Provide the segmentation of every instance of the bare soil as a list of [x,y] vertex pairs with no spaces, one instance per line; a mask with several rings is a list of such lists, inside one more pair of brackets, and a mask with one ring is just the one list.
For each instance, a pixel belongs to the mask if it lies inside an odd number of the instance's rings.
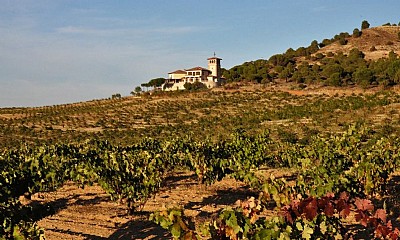
[[213,214],[229,205],[235,205],[236,200],[243,200],[251,196],[257,195],[242,183],[228,178],[209,186],[198,183],[197,178],[192,172],[181,171],[172,177],[167,178],[165,185],[156,195],[145,204],[142,210],[132,215],[127,214],[126,204],[111,201],[110,197],[97,185],[80,188],[73,183],[68,183],[55,192],[34,195],[33,202],[48,203],[56,213],[45,217],[38,222],[39,226],[45,229],[45,238],[51,240],[62,239],[169,239],[171,235],[159,226],[148,220],[150,213],[172,207],[183,207],[185,216],[194,217],[195,221],[201,223],[210,220]]

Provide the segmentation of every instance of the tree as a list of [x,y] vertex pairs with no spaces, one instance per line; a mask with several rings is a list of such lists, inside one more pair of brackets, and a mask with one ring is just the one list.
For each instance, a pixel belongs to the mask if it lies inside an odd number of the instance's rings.
[[319,49],[319,45],[317,41],[318,40],[313,40],[310,45],[307,49],[308,49],[308,53],[311,54],[317,52]]
[[331,39],[322,39],[324,40],[320,43],[319,44],[320,49],[321,48],[328,45],[332,43],[334,41]]
[[358,28],[355,28],[353,31],[353,37],[356,38],[360,37],[362,33]]
[[283,67],[287,65],[291,60],[292,59],[289,59],[286,55],[282,54],[276,54],[272,56],[271,56],[269,60],[270,63],[275,66],[283,66]]
[[287,68],[285,68],[279,75],[279,76],[281,79],[285,79],[286,82],[288,82],[288,78],[291,77],[291,74],[289,69]]
[[296,51],[297,56],[307,56],[307,49],[304,47],[299,47]]
[[289,57],[290,58],[294,57],[296,55],[296,51],[292,48],[289,48],[285,53],[285,55]]
[[140,86],[136,86],[138,87],[135,87],[134,91],[131,92],[131,95],[136,95],[140,93],[141,91],[142,93],[142,88]]
[[146,87],[146,91],[148,91],[148,87],[149,87],[151,86],[147,83],[142,83],[141,85],[142,87]]
[[163,78],[159,77],[161,78],[157,78],[151,79],[148,83],[148,85],[152,87],[159,87],[165,82],[165,78]]
[[343,82],[341,76],[341,74],[337,72],[335,73],[333,73],[327,80],[327,84],[331,86],[341,86]]
[[350,37],[350,34],[346,32],[341,32],[341,33],[334,36],[334,40],[338,41],[338,40]]
[[370,26],[371,25],[367,22],[369,21],[364,20],[361,25],[361,30],[368,29]]
[[347,40],[344,38],[340,38],[339,41],[340,45],[346,45],[347,44]]
[[330,78],[334,73],[338,73],[340,75],[338,76],[343,76],[344,72],[344,68],[341,65],[337,64],[329,64],[325,66],[322,72],[321,71],[321,75],[325,77],[326,78]]
[[137,86],[134,91],[137,93],[141,92],[142,90],[143,89],[139,86]]
[[356,48],[354,48],[350,50],[348,57],[350,60],[355,61],[358,59],[364,59],[365,55],[363,52]]
[[295,70],[294,64],[290,63],[281,71],[283,72],[280,72],[279,77],[283,79],[285,79],[286,82],[288,82],[288,80],[293,74]]
[[395,83],[400,83],[400,60],[391,60],[390,64],[387,67],[385,71],[386,75],[390,78],[388,79],[392,81]]
[[373,71],[365,67],[361,67],[356,70],[353,75],[355,82],[365,88],[369,86],[374,80],[374,75]]
[[200,82],[196,82],[192,83],[186,82],[184,85],[185,89],[190,91],[194,91],[203,89],[207,89],[207,86],[204,84]]
[[117,93],[115,94],[113,94],[111,98],[114,99],[121,99],[122,98],[121,94]]

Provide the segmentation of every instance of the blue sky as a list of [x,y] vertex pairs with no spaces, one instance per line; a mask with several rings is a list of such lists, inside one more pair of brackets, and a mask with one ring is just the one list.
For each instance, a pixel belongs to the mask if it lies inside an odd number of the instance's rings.
[[389,22],[400,23],[400,1],[396,0],[371,1],[331,0],[202,0],[121,0],[117,1],[67,0],[0,0],[0,107],[36,106],[51,105],[83,101],[94,99],[107,98],[116,93],[127,95],[137,86],[154,78],[167,76],[167,72],[180,69],[207,65],[206,59],[215,53],[222,59],[222,67],[227,68],[260,58],[267,59],[273,54],[285,52],[290,47],[295,49],[301,46],[307,46],[314,40],[321,41],[341,32],[352,32],[355,27],[360,28],[362,20],[367,20],[373,27]]

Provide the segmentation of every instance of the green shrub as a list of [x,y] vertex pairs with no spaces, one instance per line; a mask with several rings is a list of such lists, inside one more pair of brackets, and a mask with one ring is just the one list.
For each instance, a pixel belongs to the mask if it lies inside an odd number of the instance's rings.
[[370,26],[371,25],[367,22],[369,21],[364,20],[361,25],[361,30],[368,29]]
[[353,31],[353,37],[357,38],[361,36],[362,32],[357,28],[356,27]]
[[184,84],[185,89],[190,91],[194,91],[203,89],[207,89],[207,86],[204,84],[200,82],[188,83],[188,82]]

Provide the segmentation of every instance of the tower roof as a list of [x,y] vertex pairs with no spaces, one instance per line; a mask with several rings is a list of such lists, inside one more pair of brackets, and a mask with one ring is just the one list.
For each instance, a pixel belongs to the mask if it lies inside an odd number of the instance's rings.
[[209,60],[216,59],[221,60],[223,59],[213,56],[215,57],[211,57],[206,60]]

